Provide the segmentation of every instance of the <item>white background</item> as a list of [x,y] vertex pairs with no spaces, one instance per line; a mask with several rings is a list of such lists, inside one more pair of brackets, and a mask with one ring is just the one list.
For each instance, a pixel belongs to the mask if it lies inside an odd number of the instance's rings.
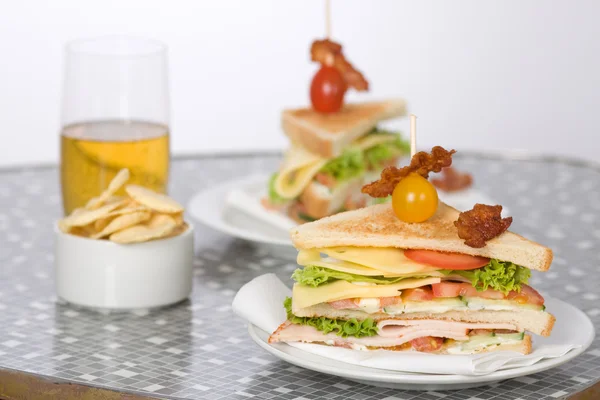
[[[600,2],[592,0],[536,1],[507,0],[401,1],[333,0],[333,37],[344,44],[347,57],[369,77],[373,89],[366,95],[351,94],[350,99],[404,97],[409,101],[410,111],[418,115],[419,141],[422,147],[438,144],[461,149],[500,150],[517,149],[540,153],[565,154],[594,160],[599,148],[597,137],[600,124]],[[284,107],[308,104],[308,84],[317,66],[309,62],[308,50],[311,40],[324,34],[324,1],[279,1],[85,0],[0,0],[0,121],[1,129],[0,165],[57,161],[63,45],[69,39],[110,34],[124,34],[153,37],[169,44],[172,107],[173,152],[177,154],[203,152],[282,148],[287,143],[279,128],[279,113]]]

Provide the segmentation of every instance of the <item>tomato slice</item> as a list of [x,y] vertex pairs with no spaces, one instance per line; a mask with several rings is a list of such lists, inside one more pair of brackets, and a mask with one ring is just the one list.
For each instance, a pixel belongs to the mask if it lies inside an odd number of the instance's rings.
[[471,297],[476,297],[500,300],[506,298],[502,292],[496,290],[490,289],[483,291],[479,291],[469,283],[462,283],[449,281],[432,285],[432,293],[435,298],[451,298],[460,296]]
[[466,283],[462,283],[463,287],[461,289],[461,296],[470,297],[477,297],[496,300],[501,300],[505,299],[505,295],[501,292],[493,289],[488,289],[484,291],[477,291],[477,289],[470,284]]
[[432,284],[432,292],[434,297],[439,298],[450,298],[457,297],[461,295],[461,291],[464,284],[457,282],[440,282],[442,283]]
[[412,346],[416,351],[423,352],[432,352],[438,350],[442,347],[444,340],[443,338],[439,337],[425,336],[427,337],[422,337],[411,340],[410,342]]
[[482,267],[489,263],[489,258],[455,253],[450,253],[427,250],[417,250],[411,249],[409,250],[404,250],[404,255],[408,258],[416,262],[441,268],[453,270],[470,270]]
[[411,289],[407,289],[403,290],[401,296],[403,301],[428,301],[433,299],[432,289],[427,286],[416,288]]
[[522,283],[520,292],[513,291],[509,292],[507,298],[518,302],[522,304],[526,304],[543,305],[545,300],[541,294],[531,287]]
[[335,309],[349,309],[358,308],[358,305],[353,298],[349,298],[351,299],[346,299],[329,302],[329,306],[330,305]]
[[400,302],[400,297],[398,296],[395,296],[391,297],[383,297],[379,298],[380,307],[383,308],[389,306],[394,305]]

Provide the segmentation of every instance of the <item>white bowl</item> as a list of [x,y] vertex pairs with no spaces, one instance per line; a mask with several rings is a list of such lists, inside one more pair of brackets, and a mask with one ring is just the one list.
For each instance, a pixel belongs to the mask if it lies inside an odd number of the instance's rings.
[[192,272],[194,252],[194,234],[192,225],[180,235],[169,238],[134,244],[119,244],[105,240],[95,240],[64,233],[55,228],[56,244],[56,290],[59,298],[73,304],[86,307],[109,309],[129,309],[152,308],[170,305],[182,301],[190,295],[192,288]]

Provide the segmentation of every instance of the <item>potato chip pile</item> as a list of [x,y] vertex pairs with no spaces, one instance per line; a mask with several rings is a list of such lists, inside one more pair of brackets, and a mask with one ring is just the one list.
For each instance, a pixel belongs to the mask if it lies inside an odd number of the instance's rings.
[[115,193],[129,181],[129,170],[123,168],[109,184],[107,189],[97,197],[91,199],[84,207],[74,210],[70,215],[59,221],[58,226],[62,232],[93,239],[107,239],[114,242],[123,244],[144,242],[178,235],[185,231],[188,227],[183,218],[183,207],[173,199],[140,186],[131,184],[125,186],[126,196],[116,196]]

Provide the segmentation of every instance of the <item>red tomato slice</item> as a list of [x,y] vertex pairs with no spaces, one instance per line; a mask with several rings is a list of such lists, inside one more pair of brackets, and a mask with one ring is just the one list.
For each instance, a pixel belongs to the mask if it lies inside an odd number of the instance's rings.
[[432,291],[429,287],[425,286],[423,287],[403,290],[401,296],[403,301],[428,301],[433,299]]
[[358,308],[358,303],[357,305],[353,298],[349,298],[351,299],[346,299],[329,302],[329,306],[330,305],[335,309],[347,309]]
[[453,253],[449,253],[427,250],[405,250],[404,255],[408,258],[416,262],[441,268],[453,270],[470,270],[479,268],[485,265],[489,262],[489,258]]
[[521,290],[519,293],[515,291],[509,292],[507,298],[518,302],[522,304],[526,304],[543,305],[545,300],[541,294],[531,287],[525,284],[521,284]]
[[400,302],[401,300],[402,299],[398,296],[394,296],[390,297],[383,297],[379,298],[380,307],[382,308],[396,304]]
[[463,284],[458,282],[440,282],[442,283],[432,284],[432,292],[434,297],[439,298],[451,298],[460,296]]
[[336,182],[335,178],[332,175],[323,173],[319,173],[315,176],[315,180],[321,184],[329,188],[333,188],[335,186]]
[[505,295],[501,292],[493,289],[488,289],[484,291],[477,291],[477,289],[470,284],[466,283],[462,283],[463,287],[461,289],[461,296],[470,297],[477,297],[484,298],[488,299],[501,300],[505,299]]
[[439,337],[425,336],[427,337],[422,337],[411,340],[410,342],[412,346],[416,351],[423,352],[432,352],[440,349],[443,344],[444,340],[443,338]]
[[439,298],[449,298],[461,296],[470,297],[478,297],[492,299],[504,299],[505,297],[503,293],[492,289],[488,289],[484,291],[479,291],[469,283],[462,283],[449,281],[432,285],[432,292],[434,297]]

